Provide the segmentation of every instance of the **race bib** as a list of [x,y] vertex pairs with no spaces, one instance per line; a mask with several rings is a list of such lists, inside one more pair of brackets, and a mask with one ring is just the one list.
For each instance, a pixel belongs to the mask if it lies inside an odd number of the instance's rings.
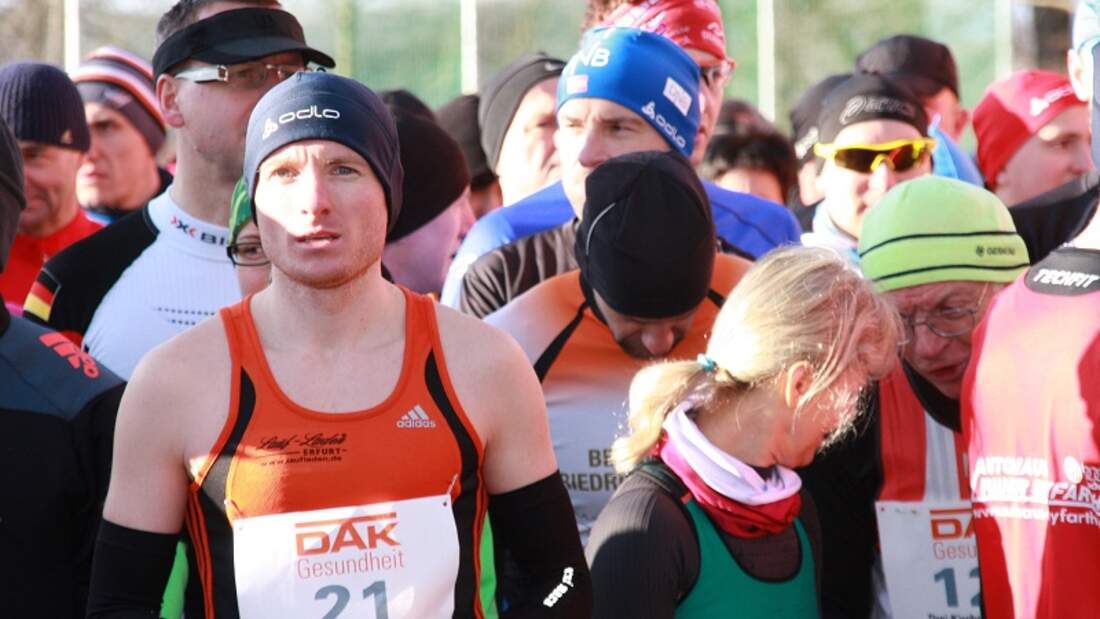
[[980,585],[976,544],[973,529],[970,501],[938,502],[913,502],[879,501],[876,505],[882,560],[893,617],[897,619],[980,619]]
[[458,538],[448,494],[386,503],[236,519],[234,525],[234,561],[238,602],[242,618],[286,617],[328,619],[348,618],[389,619],[452,617],[454,588],[459,565]]

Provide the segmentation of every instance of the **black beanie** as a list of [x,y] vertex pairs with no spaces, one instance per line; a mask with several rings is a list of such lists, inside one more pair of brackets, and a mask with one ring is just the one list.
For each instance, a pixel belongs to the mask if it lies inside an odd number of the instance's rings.
[[19,217],[26,204],[24,195],[22,158],[15,137],[3,121],[0,121],[0,272],[4,271],[9,252],[16,236]]
[[394,115],[399,111],[403,113],[419,115],[427,119],[434,121],[436,120],[435,114],[425,102],[410,91],[403,89],[395,89],[391,90],[380,91],[378,95]]
[[487,163],[486,155],[481,145],[481,135],[478,119],[479,96],[475,94],[458,96],[435,111],[439,124],[459,145],[463,153],[471,180],[470,184],[473,189],[479,189],[496,180],[496,175]]
[[649,319],[674,317],[693,309],[705,298],[709,289],[716,252],[716,234],[709,203],[704,188],[687,158],[675,151],[648,151],[633,153],[611,159],[596,168],[586,179],[587,197],[576,238],[575,252],[583,278],[613,310],[627,316]]
[[263,161],[274,152],[291,143],[313,139],[333,141],[351,148],[366,160],[384,191],[388,213],[387,230],[393,229],[402,206],[402,171],[396,126],[392,116],[377,94],[358,81],[324,72],[298,72],[272,88],[257,103],[250,116],[245,142],[244,175],[250,198],[255,198],[258,171]]
[[919,97],[930,97],[947,87],[958,97],[960,92],[957,66],[952,53],[946,45],[923,37],[907,34],[900,34],[881,40],[857,56],[856,70],[862,73],[885,75],[903,84]]
[[400,145],[401,164],[404,171],[403,194],[403,205],[397,221],[387,237],[387,242],[396,241],[414,232],[441,214],[462,195],[469,185],[469,177],[461,150],[456,142],[436,123],[418,114],[391,110],[395,117]]
[[923,136],[927,136],[929,122],[922,103],[911,91],[895,81],[884,76],[865,74],[856,74],[836,85],[824,99],[819,117],[820,143],[831,143],[844,127],[861,122],[873,120],[896,120],[912,125]]
[[481,132],[481,142],[489,168],[495,170],[499,162],[500,152],[506,133],[524,96],[538,83],[547,79],[560,76],[565,66],[565,62],[541,52],[523,56],[494,75],[481,90],[478,112],[478,120]]
[[792,144],[800,164],[804,164],[814,158],[813,147],[819,140],[820,134],[818,123],[821,109],[826,97],[835,87],[849,78],[852,74],[839,74],[829,76],[809,87],[799,98],[789,113],[792,130]]
[[9,127],[17,139],[72,149],[85,153],[91,144],[82,99],[75,85],[61,69],[48,64],[33,62],[16,62],[0,67],[0,117]]

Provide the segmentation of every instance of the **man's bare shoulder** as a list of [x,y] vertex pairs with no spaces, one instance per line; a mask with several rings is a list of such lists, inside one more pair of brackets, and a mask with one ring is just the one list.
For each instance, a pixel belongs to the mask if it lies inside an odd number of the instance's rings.
[[544,477],[555,468],[552,448],[550,444],[545,405],[538,379],[524,352],[510,335],[480,321],[443,306],[437,306],[436,312],[445,364],[459,402],[473,424],[486,450],[486,481],[490,492],[506,492]]
[[552,342],[578,315],[585,302],[579,279],[579,271],[572,271],[541,282],[485,318],[485,322],[508,333],[519,343],[530,363],[534,363]]
[[221,317],[216,316],[201,322],[195,326],[175,336],[154,348],[144,356],[140,365],[150,365],[159,369],[174,369],[179,377],[206,374],[207,370],[196,363],[221,358],[229,366],[228,347],[225,330]]
[[206,454],[216,438],[227,415],[231,384],[231,363],[224,330],[218,317],[207,320],[154,348],[142,358],[128,384],[120,406],[116,428],[116,460],[133,473],[141,465],[127,459],[132,454],[139,459],[149,457],[150,453],[163,454],[182,470],[194,457]]
[[437,304],[436,309],[437,322],[444,351],[449,362],[453,356],[456,362],[465,365],[475,362],[481,365],[512,365],[518,362],[522,365],[527,365],[527,360],[513,338],[507,333],[479,319],[466,315],[451,308]]
[[716,257],[711,282],[711,289],[723,296],[728,296],[750,268],[752,267],[753,263],[743,258],[733,255],[718,253]]
[[445,363],[455,389],[465,408],[476,418],[480,411],[497,409],[500,402],[523,401],[532,396],[541,401],[541,392],[530,361],[516,342],[509,334],[447,307],[437,306],[437,318]]

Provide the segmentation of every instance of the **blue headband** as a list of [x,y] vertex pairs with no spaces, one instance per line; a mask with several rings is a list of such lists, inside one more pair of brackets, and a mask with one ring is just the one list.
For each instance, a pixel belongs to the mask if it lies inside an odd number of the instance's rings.
[[559,81],[557,95],[557,110],[572,99],[585,98],[605,99],[620,104],[645,119],[672,147],[690,158],[700,120],[699,97],[699,67],[686,52],[667,37],[632,28],[593,28],[584,35],[580,51],[569,60]]
[[385,192],[388,214],[388,230],[395,226],[402,201],[403,170],[401,166],[396,125],[382,100],[366,86],[354,80],[323,72],[299,72],[274,87],[259,100],[250,117],[245,143],[244,174],[250,198],[255,197],[258,168],[265,159],[282,147],[295,142],[314,139],[333,141],[344,145],[360,154],[371,168]]

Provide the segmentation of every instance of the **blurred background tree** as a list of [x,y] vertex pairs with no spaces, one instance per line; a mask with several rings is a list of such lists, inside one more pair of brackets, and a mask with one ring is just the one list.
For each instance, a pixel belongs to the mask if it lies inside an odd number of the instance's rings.
[[[726,25],[729,54],[738,61],[728,94],[759,104],[785,128],[787,108],[807,86],[828,74],[850,70],[857,53],[879,39],[901,31],[941,40],[952,48],[959,66],[964,104],[972,108],[990,82],[1016,68],[1039,67],[1064,72],[1073,0],[720,0]],[[466,45],[467,53],[476,48],[476,75],[466,75],[466,83],[479,83],[523,52],[541,50],[566,59],[578,44],[585,0],[283,0],[284,5],[302,21],[311,44],[338,57],[337,73],[353,76],[378,89],[405,87],[436,106],[461,92],[463,82],[461,5],[468,2],[476,11],[476,46]],[[119,45],[151,59],[155,21],[172,4],[172,0],[79,0],[80,55],[104,44]],[[64,64],[65,0],[0,0],[0,63],[18,59],[38,59]],[[774,52],[761,63],[761,50]],[[760,67],[775,67],[765,74]]]

